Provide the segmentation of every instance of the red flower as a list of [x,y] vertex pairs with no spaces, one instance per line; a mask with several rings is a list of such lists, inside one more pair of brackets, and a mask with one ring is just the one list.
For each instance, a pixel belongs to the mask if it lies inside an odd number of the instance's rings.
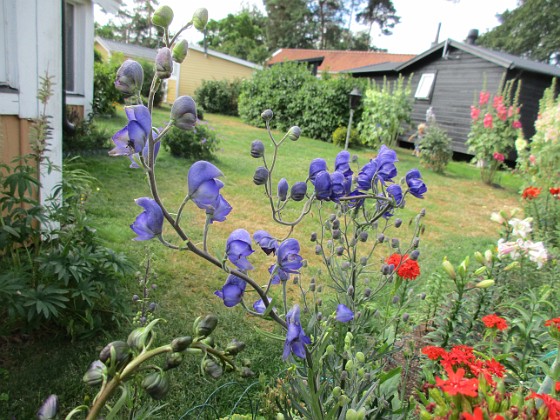
[[544,325],[548,327],[551,326],[555,326],[560,332],[560,317],[556,318],[554,318],[546,321]]
[[474,397],[478,396],[478,380],[475,378],[470,379],[464,378],[465,370],[461,367],[456,372],[455,373],[451,367],[446,368],[448,378],[446,381],[436,376],[436,385],[442,389],[442,390],[450,395],[455,395],[459,394]]
[[513,120],[512,126],[514,129],[518,129],[522,128],[522,125],[520,121],[518,120],[514,121]]
[[480,110],[480,109],[474,106],[471,106],[471,119],[476,120],[478,119],[481,111]]
[[482,321],[488,329],[489,328],[495,328],[501,331],[505,330],[508,326],[507,323],[505,319],[500,317],[495,314],[491,314],[483,317],[482,316]]
[[499,104],[497,108],[496,109],[498,118],[503,121],[505,121],[507,118],[508,111],[506,107],[502,104]]
[[494,152],[493,157],[496,161],[503,162],[504,162],[505,158],[506,157],[502,154],[498,152]]
[[557,381],[555,384],[555,391],[559,393],[560,393],[560,381]]
[[493,118],[491,114],[489,113],[487,113],[484,118],[483,123],[483,124],[485,128],[493,128]]
[[493,107],[497,109],[498,108],[501,106],[503,106],[503,97],[501,96],[495,96],[493,99]]
[[473,348],[465,345],[457,345],[450,350],[450,352],[442,355],[441,365],[446,369],[452,366],[463,365],[468,365],[475,361],[475,357],[473,352]]
[[490,93],[485,91],[481,91],[479,97],[479,105],[484,105],[488,103],[490,97]]
[[398,276],[399,276],[405,279],[412,280],[416,279],[420,275],[420,271],[419,264],[414,260],[409,259],[407,254],[402,255],[398,254],[393,254],[386,259],[386,264],[394,266]]
[[525,199],[532,199],[538,197],[542,189],[543,188],[539,188],[531,186],[524,189],[522,194],[522,198]]
[[531,395],[524,399],[526,400],[533,399],[541,399],[548,410],[548,420],[556,420],[560,419],[560,402],[547,394],[539,394],[532,391]]
[[551,187],[549,190],[550,194],[556,197],[556,198],[560,198],[560,187]]
[[472,414],[465,412],[464,411],[461,415],[463,420],[484,420],[484,415],[482,409],[479,407],[475,407],[475,408]]
[[435,346],[427,346],[423,348],[422,348],[421,352],[425,355],[431,360],[436,360],[438,359],[447,353],[443,348]]

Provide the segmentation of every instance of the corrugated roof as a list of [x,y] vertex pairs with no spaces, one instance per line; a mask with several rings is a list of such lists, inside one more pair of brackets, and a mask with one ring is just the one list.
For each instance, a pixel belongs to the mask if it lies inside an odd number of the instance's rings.
[[387,62],[404,62],[414,57],[414,55],[408,54],[392,54],[381,52],[359,51],[325,50],[299,49],[291,49],[287,48],[276,51],[267,63],[269,65],[287,61],[307,61],[314,58],[323,58],[322,64],[318,68],[319,72],[325,71],[334,73],[343,72],[355,68]]
[[[105,48],[111,52],[119,52],[126,56],[152,60],[154,60],[156,55],[156,50],[138,45],[119,42],[105,39],[100,37],[96,37],[96,40]],[[263,66],[222,53],[208,49],[206,52],[209,55],[229,61],[248,67],[255,69],[261,69]],[[204,49],[194,44],[189,44],[189,49],[204,53]]]

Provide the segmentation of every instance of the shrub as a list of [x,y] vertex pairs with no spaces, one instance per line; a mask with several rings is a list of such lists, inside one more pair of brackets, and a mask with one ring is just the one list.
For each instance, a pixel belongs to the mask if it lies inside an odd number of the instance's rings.
[[[332,135],[332,139],[334,144],[341,147],[345,147],[347,132],[347,127],[341,126],[336,129]],[[350,130],[349,145],[360,145],[361,141],[358,130],[353,128]]]
[[390,146],[395,145],[397,140],[398,136],[404,132],[403,123],[410,123],[411,106],[409,98],[411,93],[410,86],[411,75],[409,79],[405,81],[401,75],[395,83],[388,83],[386,78],[381,86],[375,83],[371,84],[365,93],[363,101],[363,108],[362,119],[358,126],[362,138],[366,144],[374,147],[383,144]]
[[207,112],[220,114],[238,116],[238,99],[241,87],[241,80],[227,81],[228,80],[212,81],[204,80],[202,84],[195,92],[195,98],[197,105],[201,106]]
[[91,114],[87,119],[80,120],[69,116],[69,120],[77,120],[74,131],[70,132],[65,131],[63,134],[63,146],[64,152],[81,152],[101,149],[107,146],[107,143],[111,136],[106,130],[98,128],[95,123]]
[[[149,95],[151,85],[155,72],[155,67],[154,63],[146,60],[139,60],[138,62],[141,64],[144,72],[144,78],[141,93],[146,99]],[[153,103],[153,106],[158,107],[161,103],[163,99],[164,94],[163,89],[163,84],[162,82],[157,90],[156,90]]]
[[121,95],[114,86],[115,76],[119,64],[112,61],[107,63],[101,62],[94,62],[94,93],[92,105],[92,111],[94,115],[109,115],[111,116],[115,114],[115,108],[114,104],[121,102]]
[[185,131],[175,128],[171,129],[164,138],[163,143],[164,147],[171,152],[173,156],[191,159],[212,159],[217,148],[218,144],[218,138],[213,128],[205,124],[199,124],[191,131]]
[[453,153],[451,147],[451,139],[445,130],[435,123],[433,123],[428,126],[425,136],[421,139],[419,148],[421,153],[420,158],[422,164],[438,173],[442,173],[450,160],[451,160]]

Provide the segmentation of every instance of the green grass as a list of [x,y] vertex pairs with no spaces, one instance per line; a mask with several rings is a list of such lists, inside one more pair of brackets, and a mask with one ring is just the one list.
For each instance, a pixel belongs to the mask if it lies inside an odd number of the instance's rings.
[[[213,312],[220,316],[217,336],[225,340],[235,337],[248,343],[247,357],[253,360],[252,370],[272,378],[284,368],[280,358],[282,344],[258,336],[252,328],[254,321],[237,308],[227,310],[213,293],[226,280],[223,272],[188,253],[170,251],[154,241],[146,243],[132,241],[134,235],[129,226],[141,210],[132,200],[150,194],[143,171],[129,169],[129,159],[99,156],[84,158],[84,167],[99,180],[99,189],[89,199],[87,206],[90,222],[97,230],[104,244],[124,253],[139,265],[148,250],[153,252],[158,287],[155,299],[159,304],[157,316],[168,320],[161,330],[161,343],[176,336],[190,333],[192,322],[198,315]],[[489,221],[490,212],[518,206],[517,190],[521,181],[509,174],[502,174],[502,188],[493,188],[483,184],[475,167],[454,161],[442,175],[420,168],[429,190],[424,201],[408,197],[406,209],[399,216],[405,221],[397,233],[403,240],[411,238],[408,223],[421,208],[426,208],[425,229],[420,245],[422,274],[417,283],[419,287],[432,271],[438,270],[444,255],[457,264],[467,255],[495,244],[499,228]],[[52,392],[60,395],[63,413],[95,393],[81,384],[81,377],[100,349],[109,341],[125,338],[130,327],[125,324],[104,336],[69,344],[62,338],[45,335],[24,343],[9,342],[0,349],[0,367],[5,370],[7,381],[0,381],[0,394],[7,392],[7,401],[0,401],[0,412],[14,415],[18,418],[30,418],[43,399]],[[234,209],[225,222],[212,224],[208,248],[217,256],[223,255],[226,237],[236,228],[244,228],[251,232],[263,228],[282,238],[289,231],[272,223],[263,189],[252,183],[253,171],[261,163],[249,156],[250,142],[260,138],[271,151],[266,131],[247,126],[238,119],[207,114],[207,122],[219,132],[220,146],[215,163],[225,175],[222,193]],[[238,379],[228,376],[217,382],[211,382],[198,374],[197,360],[193,357],[173,373],[172,390],[162,418],[177,418],[194,405],[202,403],[217,387]],[[324,157],[332,170],[338,148],[331,144],[303,137],[297,142],[288,142],[282,147],[275,181],[284,176],[291,183],[306,179],[309,162],[316,157]],[[192,162],[176,158],[162,150],[157,162],[158,187],[165,204],[172,212],[177,209],[187,192],[186,175]],[[318,213],[313,211],[306,222],[296,227],[293,236],[300,240],[303,256],[311,261],[311,274],[317,271],[312,245],[307,238],[318,229]],[[224,415],[228,414],[243,388],[252,384],[257,379],[248,379],[222,389],[211,402]],[[194,206],[188,205],[183,215],[184,227],[195,241],[202,237],[203,213]],[[419,164],[409,149],[396,149],[400,160],[398,166],[400,175]],[[261,253],[255,253],[252,260],[256,268],[254,277],[264,279],[271,261]],[[121,128],[127,120],[120,112],[118,117],[98,122],[99,126],[113,132]],[[350,150],[358,156],[360,166],[375,155],[373,149]],[[156,110],[155,125],[163,124],[168,115],[168,110]],[[132,278],[128,285],[130,296],[122,296],[126,300],[139,289]],[[171,232],[166,232],[167,240],[174,241]]]

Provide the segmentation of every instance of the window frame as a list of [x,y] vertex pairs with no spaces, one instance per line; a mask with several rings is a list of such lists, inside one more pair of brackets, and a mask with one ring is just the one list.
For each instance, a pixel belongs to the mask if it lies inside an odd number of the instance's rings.
[[429,71],[422,74],[416,90],[414,96],[415,100],[422,100],[429,101],[431,100],[435,84],[437,73],[437,71]]

